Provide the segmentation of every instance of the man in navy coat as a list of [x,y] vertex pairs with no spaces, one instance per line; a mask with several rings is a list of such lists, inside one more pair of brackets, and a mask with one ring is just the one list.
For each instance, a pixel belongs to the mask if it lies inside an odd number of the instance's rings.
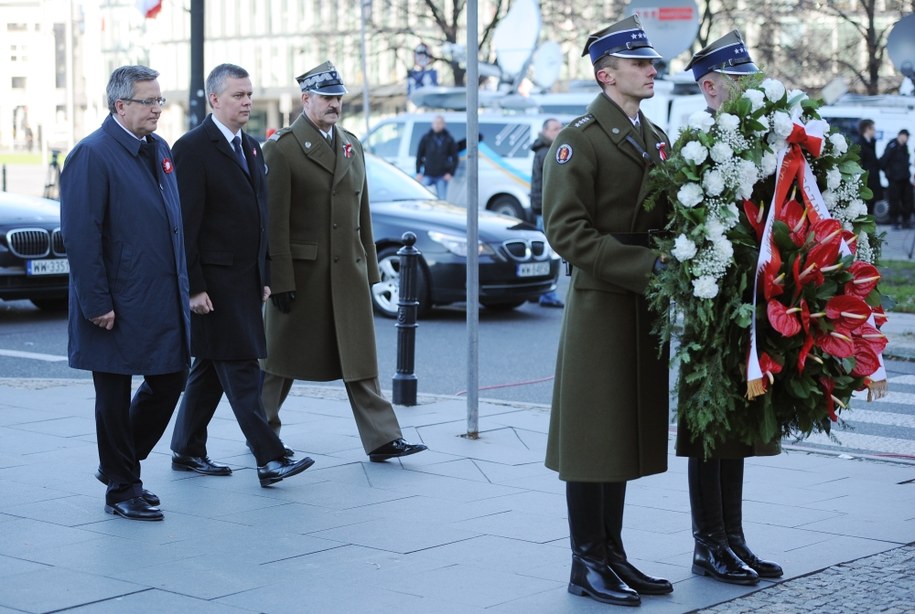
[[[166,428],[184,384],[189,362],[189,297],[180,203],[170,149],[165,141],[153,134],[164,104],[155,70],[142,66],[122,66],[112,73],[106,89],[110,114],[99,129],[79,142],[68,156],[61,177],[61,226],[70,264],[69,313],[69,366],[92,371],[96,395],[95,407],[99,464],[97,478],[107,484],[105,511],[133,520],[162,520],[157,497],[142,488],[139,462],[146,458]],[[131,399],[131,375],[144,375],[144,381]]]
[[267,241],[266,167],[259,144],[241,130],[249,120],[252,103],[252,83],[246,70],[233,64],[222,64],[213,69],[206,80],[206,92],[213,113],[173,145],[183,214],[190,283],[191,345],[194,361],[177,418],[171,445],[173,469],[211,475],[231,475],[231,468],[209,460],[206,447],[207,427],[224,392],[258,464],[258,476],[263,487],[304,471],[314,463],[309,457],[295,462],[287,458],[283,443],[267,423],[261,399],[261,380],[258,359],[267,356],[261,305],[270,295],[266,269]]

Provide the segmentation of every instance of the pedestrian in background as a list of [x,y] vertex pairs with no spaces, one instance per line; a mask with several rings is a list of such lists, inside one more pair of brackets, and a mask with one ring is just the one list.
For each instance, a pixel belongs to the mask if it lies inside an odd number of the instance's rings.
[[910,156],[907,143],[909,135],[909,130],[901,129],[894,140],[889,143],[880,159],[880,165],[883,170],[888,182],[887,197],[889,204],[890,218],[894,229],[911,229],[911,218],[913,207],[913,188],[911,179]]
[[588,37],[583,55],[590,55],[600,93],[588,107],[588,114],[571,122],[556,137],[544,167],[543,215],[549,243],[573,268],[560,339],[545,463],[565,481],[572,556],[569,592],[612,604],[639,605],[641,594],[664,594],[674,590],[669,580],[646,575],[629,563],[621,537],[627,481],[666,471],[669,415],[668,350],[659,355],[659,339],[651,331],[656,322],[644,295],[652,274],[662,266],[648,232],[664,228],[669,210],[663,205],[648,211],[643,207],[649,170],[661,161],[667,136],[640,111],[640,102],[654,96],[655,61],[662,58],[651,45],[637,16],[632,16]]
[[212,113],[175,143],[174,151],[183,218],[190,284],[192,366],[171,440],[172,469],[219,476],[231,475],[231,467],[213,462],[207,455],[207,428],[224,393],[257,461],[257,478],[264,487],[303,471],[313,464],[312,458],[290,461],[280,439],[268,425],[261,401],[261,376],[258,359],[266,356],[262,308],[270,293],[267,277],[267,191],[266,168],[259,143],[241,130],[249,121],[254,87],[246,70],[233,64],[222,64],[213,69],[206,80],[206,94]]
[[454,139],[445,126],[445,119],[439,114],[433,120],[431,129],[421,138],[416,155],[416,179],[427,186],[434,186],[439,199],[447,199],[448,185],[452,179],[459,162],[457,146]]
[[869,119],[862,119],[858,125],[858,135],[856,141],[860,148],[861,167],[868,172],[867,186],[872,192],[872,197],[866,201],[868,214],[873,216],[875,203],[883,198],[883,189],[880,174],[881,170],[876,150],[875,127],[874,121]]
[[[69,366],[92,371],[96,397],[95,408],[99,469],[96,477],[107,485],[105,511],[133,520],[163,520],[158,497],[143,488],[139,468],[166,429],[183,387],[189,362],[189,306],[188,283],[179,194],[171,152],[166,142],[154,134],[164,104],[157,78],[159,73],[145,66],[123,66],[113,71],[107,85],[108,116],[100,128],[79,142],[68,156],[61,177],[61,227],[70,265],[69,310]],[[131,376],[142,375],[145,379],[131,399]]]
[[377,462],[425,451],[427,446],[405,442],[392,405],[380,394],[370,285],[381,281],[372,231],[363,148],[355,135],[336,126],[340,118],[342,97],[347,91],[339,74],[329,61],[298,77],[303,111],[291,126],[274,134],[263,149],[268,166],[269,242],[272,295],[265,314],[267,357],[263,362],[264,377],[263,400],[268,421],[278,433],[281,426],[279,411],[295,379],[322,381],[343,379],[365,452]]
[[[780,451],[779,441],[761,442],[749,445],[735,438],[726,438],[717,444],[710,457],[705,458],[702,444],[694,438],[681,416],[677,431],[676,454],[688,457],[688,479],[694,548],[692,567],[693,573],[710,576],[723,582],[751,585],[758,583],[760,577],[777,578],[784,573],[777,563],[760,559],[747,546],[742,521],[744,462],[745,457],[777,455]],[[695,54],[688,65],[707,102],[708,112],[714,115],[736,90],[736,81],[742,76],[759,72],[751,57],[739,32],[734,30],[713,42]],[[687,371],[690,365],[681,365],[682,371]]]
[[[540,133],[530,148],[535,153],[532,165],[530,201],[532,214],[534,215],[537,229],[544,230],[542,208],[543,196],[542,192],[543,184],[543,167],[551,145],[563,127],[561,122],[554,118],[549,118],[544,122]],[[539,304],[544,307],[562,308],[564,304],[554,289],[541,295],[539,299]]]

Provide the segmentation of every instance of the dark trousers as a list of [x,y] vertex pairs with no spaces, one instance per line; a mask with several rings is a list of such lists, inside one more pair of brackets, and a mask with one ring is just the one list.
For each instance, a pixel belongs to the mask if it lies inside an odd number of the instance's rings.
[[131,400],[131,375],[93,372],[96,397],[95,410],[100,469],[109,480],[105,502],[112,504],[142,495],[142,483],[140,477],[140,461],[145,460],[161,437],[169,422],[185,382],[186,372],[182,371],[174,373],[144,376],[144,381]]
[[261,373],[257,359],[239,360],[214,360],[195,358],[190,373],[186,389],[176,421],[171,444],[173,452],[190,456],[206,456],[207,428],[224,393],[228,399],[237,421],[250,446],[259,467],[284,456],[284,448],[279,438],[267,423],[261,398]]
[[887,191],[887,198],[889,205],[890,221],[895,224],[900,223],[908,225],[912,214],[913,206],[913,187],[907,178],[896,181],[890,181]]

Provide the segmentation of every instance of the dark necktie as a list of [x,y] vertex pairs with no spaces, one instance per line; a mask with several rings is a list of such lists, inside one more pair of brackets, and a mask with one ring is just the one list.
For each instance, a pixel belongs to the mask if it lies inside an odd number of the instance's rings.
[[147,167],[150,171],[155,181],[158,181],[157,171],[156,148],[154,143],[150,141],[141,141],[140,152],[141,157],[145,158],[147,163]]
[[248,165],[244,154],[241,148],[241,140],[239,136],[235,136],[232,141],[237,160],[246,174],[250,174]]

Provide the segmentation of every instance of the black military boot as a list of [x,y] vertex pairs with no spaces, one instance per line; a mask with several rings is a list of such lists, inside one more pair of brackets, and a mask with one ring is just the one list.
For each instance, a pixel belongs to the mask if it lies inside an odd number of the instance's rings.
[[609,567],[631,588],[635,590],[640,594],[655,595],[671,593],[673,589],[672,585],[668,580],[647,575],[628,562],[621,538],[625,497],[626,482],[612,482],[602,484],[603,495],[604,529],[607,539],[607,554]]
[[606,540],[603,529],[602,488],[601,483],[567,482],[566,488],[572,559],[572,564],[568,592],[581,596],[588,596],[600,602],[618,605],[633,606],[640,606],[640,595],[621,580],[607,564]]
[[728,544],[734,553],[761,577],[766,578],[777,578],[783,576],[783,569],[777,563],[760,559],[747,546],[742,526],[742,492],[744,472],[744,459],[739,459],[720,460],[721,485],[724,525]]
[[759,575],[735,554],[728,544],[724,527],[720,478],[720,464],[718,460],[702,461],[697,458],[690,457],[688,475],[694,539],[695,545],[692,568],[692,572],[701,575],[709,575],[718,580],[734,584],[755,585],[759,580]]

